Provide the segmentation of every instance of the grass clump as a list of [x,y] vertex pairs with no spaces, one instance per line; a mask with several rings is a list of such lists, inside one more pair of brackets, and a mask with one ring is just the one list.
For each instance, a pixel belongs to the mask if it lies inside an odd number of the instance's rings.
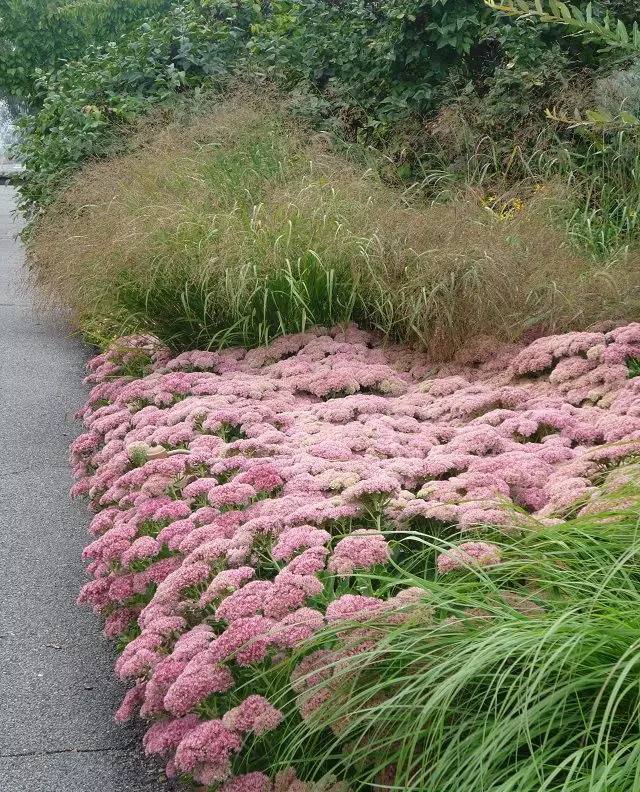
[[[45,217],[31,245],[35,279],[47,294],[68,304],[81,324],[111,335],[136,329],[154,332],[176,348],[266,344],[275,335],[300,331],[313,324],[346,321],[356,317],[355,280],[350,264],[359,244],[339,223],[340,206],[336,201],[332,217],[324,216],[322,194],[331,190],[329,176],[334,162],[277,111],[267,114],[252,102],[231,102],[217,107],[210,116],[197,118],[184,128],[176,116],[169,124],[142,131],[133,154],[93,165]],[[318,204],[311,213],[304,213],[297,204],[309,190],[317,192]]]
[[640,278],[634,256],[626,252],[603,263],[578,252],[558,227],[563,195],[551,183],[536,186],[523,182],[519,189],[487,202],[483,193],[470,190],[447,202],[420,203],[382,181],[375,161],[362,165],[342,155],[327,135],[314,134],[267,99],[241,93],[186,117],[176,114],[143,129],[130,153],[90,165],[40,220],[30,246],[35,282],[49,295],[71,307],[75,319],[93,338],[135,331],[153,332],[176,349],[262,344],[281,334],[350,321],[378,330],[387,338],[419,345],[441,358],[450,356],[471,337],[483,332],[514,341],[528,331],[553,332],[581,329],[601,320],[637,319]]
[[640,640],[638,558],[640,543],[636,490],[625,494],[629,508],[612,503],[603,514],[585,516],[502,543],[503,563],[489,569],[461,571],[436,580],[415,579],[400,570],[383,581],[386,586],[413,585],[422,586],[426,600],[399,623],[381,617],[348,627],[343,623],[325,628],[304,651],[330,650],[324,672],[317,662],[309,673],[310,686],[305,696],[320,695],[324,702],[311,717],[293,722],[279,742],[278,764],[295,766],[303,778],[319,778],[329,768],[352,789],[446,791],[588,792],[639,789],[640,725]]

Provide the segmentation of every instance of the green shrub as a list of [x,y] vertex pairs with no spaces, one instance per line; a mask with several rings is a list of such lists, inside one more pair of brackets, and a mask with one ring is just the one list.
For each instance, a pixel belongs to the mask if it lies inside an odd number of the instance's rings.
[[341,98],[340,103],[363,121],[367,118],[379,122],[434,108],[437,103],[441,88],[451,69],[464,62],[489,15],[483,3],[470,3],[465,0],[394,0],[384,3],[364,3],[359,0],[314,0],[302,4],[291,0],[278,0],[250,43],[258,66],[288,87],[303,83]]
[[[577,239],[585,239],[591,252],[606,255],[635,240],[634,203],[623,205],[598,184],[602,170],[588,142],[544,118],[545,108],[554,107],[563,116],[588,107],[594,87],[606,91],[612,102],[625,86],[610,92],[602,81],[615,79],[607,72],[628,73],[624,86],[634,81],[634,70],[620,62],[623,40],[596,23],[585,37],[572,36],[575,29],[496,13],[479,0],[394,0],[390,3],[363,3],[359,0],[316,0],[303,4],[290,0],[265,3],[233,3],[228,0],[185,0],[130,31],[137,14],[167,0],[141,0],[125,14],[122,0],[112,0],[105,6],[87,0],[67,6],[52,5],[51,18],[79,32],[79,20],[86,19],[84,46],[68,44],[69,52],[84,51],[88,40],[97,42],[81,57],[39,76],[31,93],[37,109],[23,120],[20,153],[26,168],[21,207],[34,218],[85,161],[125,145],[131,122],[151,108],[173,103],[178,94],[222,87],[234,72],[250,73],[253,79],[268,79],[295,96],[295,110],[321,128],[335,130],[348,139],[378,147],[387,159],[383,177],[408,186],[421,181],[428,197],[443,198],[432,186],[455,183],[465,190],[469,173],[482,173],[482,186],[491,194],[517,188],[522,178],[544,179],[567,171],[554,165],[575,159],[583,184],[567,214]],[[635,177],[632,162],[617,157],[617,145],[607,141],[602,153],[603,168],[628,182]],[[122,29],[128,32],[107,45],[105,37]],[[594,19],[602,19],[607,8],[597,5]],[[35,48],[11,51],[16,58]],[[598,45],[603,29],[607,46]]]
[[18,152],[26,170],[21,187],[21,208],[31,216],[50,201],[73,173],[88,159],[102,156],[122,140],[128,124],[154,106],[173,101],[178,93],[188,89],[218,86],[228,78],[252,19],[253,7],[227,5],[222,2],[207,6],[209,16],[205,16],[200,4],[194,1],[173,7],[169,13],[146,22],[134,31],[107,45],[90,47],[82,57],[42,76],[36,83],[36,96],[42,107],[35,113],[24,117],[18,124],[22,139]]
[[81,56],[90,44],[107,42],[123,33],[133,25],[149,17],[167,11],[172,0],[77,0],[67,4],[59,0],[8,0],[3,5],[0,20],[0,93],[38,105],[36,82],[43,72],[58,68],[66,61]]

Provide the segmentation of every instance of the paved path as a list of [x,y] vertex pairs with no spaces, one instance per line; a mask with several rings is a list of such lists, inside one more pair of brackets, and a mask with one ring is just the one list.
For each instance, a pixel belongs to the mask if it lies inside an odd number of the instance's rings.
[[87,396],[81,381],[87,350],[77,339],[70,338],[64,327],[36,314],[19,288],[22,248],[11,238],[17,228],[11,226],[12,189],[0,186],[0,792],[159,792],[168,788],[160,779],[160,769],[143,758],[136,728],[117,725],[112,719],[124,690],[113,674],[113,655],[92,612],[74,605],[77,592],[85,578],[80,553],[86,541],[87,514],[84,504],[69,502],[70,475],[66,460],[68,442],[77,430],[71,416]]

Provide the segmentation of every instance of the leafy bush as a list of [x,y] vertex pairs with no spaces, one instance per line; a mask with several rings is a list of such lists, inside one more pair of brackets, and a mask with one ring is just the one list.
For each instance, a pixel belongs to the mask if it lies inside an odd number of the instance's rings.
[[234,15],[232,7],[217,3],[209,7],[209,17],[205,17],[199,4],[194,2],[176,6],[166,15],[146,22],[132,33],[102,47],[92,46],[80,59],[42,76],[36,83],[37,96],[42,105],[37,113],[25,116],[19,124],[23,138],[18,152],[26,168],[26,175],[21,186],[22,208],[32,215],[49,202],[74,171],[88,159],[103,155],[121,140],[122,128],[154,106],[168,102],[185,89],[218,86],[227,79],[252,19],[252,6],[241,6],[238,13]]
[[368,117],[379,122],[405,115],[409,112],[422,112],[436,106],[443,82],[447,79],[450,69],[462,63],[469,54],[488,15],[482,3],[469,4],[466,0],[395,0],[383,3],[363,3],[358,0],[315,0],[305,3],[278,0],[250,43],[258,67],[290,87],[301,82],[341,98],[345,112],[357,115],[351,121],[357,125]]
[[167,10],[172,0],[78,0],[66,4],[58,0],[8,0],[3,5],[0,21],[0,93],[38,105],[36,81],[44,72],[59,68],[63,62],[81,56],[90,44],[105,43],[119,36],[135,23]]

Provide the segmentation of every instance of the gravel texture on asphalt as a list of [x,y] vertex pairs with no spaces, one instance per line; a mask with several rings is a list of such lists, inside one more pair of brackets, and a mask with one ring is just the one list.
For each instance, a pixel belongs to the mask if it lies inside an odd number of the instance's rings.
[[101,626],[91,612],[74,604],[85,575],[80,553],[87,540],[88,515],[83,504],[70,502],[68,495],[71,479],[67,461],[67,445],[78,429],[72,415],[86,399],[82,370],[90,352],[63,324],[37,312],[22,289],[23,249],[14,238],[19,226],[11,219],[16,194],[10,187],[0,186],[0,739],[0,792],[161,792],[169,788],[158,765],[145,759],[136,727],[117,725],[112,718],[125,691],[113,674],[113,650],[101,635]]

